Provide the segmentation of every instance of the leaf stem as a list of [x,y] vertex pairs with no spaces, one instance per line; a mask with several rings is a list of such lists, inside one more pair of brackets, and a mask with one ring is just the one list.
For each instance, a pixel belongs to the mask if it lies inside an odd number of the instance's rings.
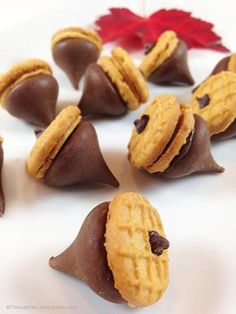
[[141,0],[141,9],[142,15],[145,19],[147,13],[146,10],[147,12],[147,8],[146,4],[147,6],[146,0]]

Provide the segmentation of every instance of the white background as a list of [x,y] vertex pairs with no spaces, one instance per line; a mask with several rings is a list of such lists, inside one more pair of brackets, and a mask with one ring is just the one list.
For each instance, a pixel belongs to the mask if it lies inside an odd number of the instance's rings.
[[[110,200],[117,191],[113,188],[98,186],[64,189],[49,188],[28,177],[25,172],[25,161],[35,140],[32,126],[14,118],[1,110],[0,115],[0,132],[4,139],[5,161],[3,175],[7,206],[5,215],[0,221],[0,313],[62,313],[97,314],[119,313],[124,314],[133,312],[158,314],[236,314],[236,276],[235,272],[236,258],[236,198],[235,194],[236,172],[235,138],[224,143],[213,144],[212,150],[215,158],[226,170],[224,174],[195,176],[176,181],[159,180],[143,173],[132,170],[126,158],[126,148],[130,134],[132,122],[143,110],[143,105],[139,111],[133,112],[120,119],[110,120],[93,120],[106,161],[121,183],[120,191],[137,191],[146,195],[161,214],[171,246],[170,251],[170,284],[166,293],[159,303],[146,309],[133,310],[125,306],[111,304],[96,296],[82,283],[75,279],[59,273],[48,267],[48,259],[64,250],[73,240],[77,234],[84,218],[93,207],[105,200]],[[105,14],[107,8],[113,6],[126,6],[141,14],[142,2],[134,0],[118,1],[99,0],[72,1],[68,0],[46,1],[34,1],[0,0],[0,72],[6,70],[11,64],[26,58],[35,57],[43,58],[51,63],[50,46],[50,37],[58,28],[73,25],[86,26],[91,25],[97,15]],[[235,31],[236,25],[234,1],[158,1],[148,0],[146,7],[146,13],[165,7],[179,7],[191,11],[197,16],[211,21],[216,25],[215,30],[224,37],[224,42],[232,51],[236,51]],[[189,54],[190,68],[197,83],[207,76],[217,61],[225,55],[216,52],[199,50],[191,50]],[[54,66],[56,76],[60,83],[60,109],[66,103],[77,103],[80,94],[73,91],[63,73]],[[173,93],[183,100],[190,101],[190,88],[160,88],[151,86],[151,97],[164,93]],[[58,309],[57,307],[73,306],[77,309]]]

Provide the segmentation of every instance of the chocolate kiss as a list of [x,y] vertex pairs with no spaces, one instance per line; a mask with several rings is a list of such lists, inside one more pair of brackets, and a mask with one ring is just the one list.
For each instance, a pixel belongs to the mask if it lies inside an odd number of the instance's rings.
[[222,59],[218,62],[213,70],[209,76],[201,83],[195,87],[192,91],[193,94],[203,82],[207,80],[207,78],[208,78],[212,75],[214,75],[223,71],[227,71],[228,69],[228,64],[230,60],[230,56],[226,57]]
[[178,45],[173,54],[156,70],[148,77],[148,80],[156,84],[167,85],[193,85],[194,81],[190,73],[187,61],[187,46],[181,39]]
[[49,261],[49,266],[59,271],[83,280],[96,294],[111,302],[118,303],[124,302],[119,292],[115,289],[113,276],[107,262],[107,253],[104,245],[105,241],[105,228],[109,206],[109,202],[104,202],[93,209],[85,219],[78,235],[72,244],[62,253],[56,257],[51,257]]
[[52,52],[54,60],[59,67],[66,73],[71,83],[75,89],[78,89],[78,85],[81,78],[84,74],[86,69],[90,63],[96,62],[98,58],[100,53],[98,48],[91,41],[84,39],[66,39],[59,42],[53,47]]
[[223,71],[227,71],[228,67],[228,64],[230,60],[230,56],[229,56],[227,57],[226,57],[222,59],[218,62],[210,75],[214,75],[218,73]]
[[79,123],[79,124],[67,140],[52,163],[45,175],[44,180],[46,184],[54,186],[63,186],[81,183],[98,182],[118,187],[119,183],[108,168],[104,160],[100,149],[96,132],[92,124],[85,121]]
[[189,175],[193,173],[200,172],[223,172],[224,168],[220,167],[214,160],[211,154],[210,149],[210,144],[209,133],[207,125],[203,119],[199,116],[195,114],[194,116],[195,120],[195,128],[191,144],[188,151],[185,151],[185,155],[177,161],[175,165],[172,168],[172,164],[163,174],[164,176],[170,178],[177,178]]
[[4,156],[2,145],[2,142],[0,145],[0,216],[2,216],[4,214],[5,210],[5,199],[3,191],[2,182],[2,171]]
[[103,115],[118,116],[123,114],[128,110],[124,102],[121,98],[116,89],[113,85],[110,80],[102,70],[97,64],[93,63],[87,69],[85,73],[84,82],[84,88],[82,97],[78,105],[81,111],[83,116],[90,115]]
[[55,118],[55,112],[58,94],[58,86],[57,82],[53,76],[49,75],[40,74],[27,78],[19,83],[7,94],[4,102],[4,106],[7,111],[14,116],[21,119],[25,120],[34,124],[41,127],[45,127],[49,125],[51,121]]

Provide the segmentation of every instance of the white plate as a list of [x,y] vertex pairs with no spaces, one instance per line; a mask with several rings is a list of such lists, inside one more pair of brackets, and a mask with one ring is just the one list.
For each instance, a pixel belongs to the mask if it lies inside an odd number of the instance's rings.
[[[129,139],[133,120],[144,110],[143,105],[138,111],[129,113],[123,118],[111,120],[93,120],[104,156],[108,164],[121,183],[120,190],[102,186],[73,189],[54,189],[41,184],[28,177],[25,171],[25,160],[35,140],[32,126],[14,118],[4,111],[0,111],[0,132],[4,139],[4,147],[5,157],[3,177],[7,206],[5,215],[0,221],[0,313],[22,313],[23,309],[31,313],[54,313],[57,309],[59,313],[104,314],[126,314],[134,311],[123,305],[115,305],[97,297],[84,283],[48,268],[48,259],[64,250],[75,238],[85,217],[94,206],[106,200],[110,200],[117,191],[135,191],[145,194],[161,214],[170,243],[170,283],[166,293],[158,303],[145,309],[138,309],[137,313],[162,314],[234,314],[236,310],[235,292],[236,288],[236,233],[235,229],[236,213],[235,185],[236,181],[236,156],[235,151],[236,139],[212,145],[212,150],[215,160],[227,170],[223,174],[194,176],[180,180],[172,181],[160,180],[131,169],[126,157],[127,153],[126,147]],[[94,18],[90,11],[85,14],[74,4],[72,8],[60,7],[56,10],[51,10],[15,27],[5,30],[0,37],[0,72],[15,62],[30,57],[41,57],[51,62],[49,41],[52,33],[60,27],[72,24],[85,25]],[[223,55],[208,51],[191,51],[189,55],[191,68],[196,82],[200,82]],[[60,83],[60,108],[67,102],[76,103],[80,93],[73,92],[63,73],[55,67],[55,74]],[[183,99],[188,100],[190,96],[190,88],[162,88],[150,86],[152,97],[164,93],[172,93]]]

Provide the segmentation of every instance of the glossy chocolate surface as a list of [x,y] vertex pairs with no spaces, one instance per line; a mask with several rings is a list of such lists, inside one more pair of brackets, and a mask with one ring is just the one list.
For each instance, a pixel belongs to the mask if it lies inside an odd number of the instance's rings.
[[83,116],[96,115],[100,115],[117,116],[122,115],[127,112],[127,107],[114,86],[110,80],[98,64],[93,63],[87,68],[84,79],[84,85],[83,94],[78,106],[79,106]]
[[58,95],[58,86],[57,82],[53,76],[49,75],[40,74],[27,78],[19,83],[7,94],[4,102],[4,106],[7,111],[12,115],[18,118],[25,120],[34,124],[41,127],[47,127],[55,117],[56,111],[56,106]]
[[210,151],[210,146],[209,131],[207,126],[204,120],[199,116],[195,114],[194,116],[195,120],[195,127],[192,139],[191,140],[191,144],[185,152],[179,159],[175,160],[175,165],[171,164],[169,168],[163,173],[164,176],[170,178],[178,178],[182,177],[198,172],[223,172],[224,168],[220,167],[214,160]]
[[84,222],[77,237],[71,245],[62,253],[56,257],[52,257],[49,262],[49,265],[53,268],[59,271],[83,280],[94,292],[103,298],[111,302],[118,303],[124,302],[119,292],[114,286],[114,281],[112,273],[108,265],[106,249],[104,245],[105,241],[105,234],[107,217],[109,206],[109,202],[105,202],[95,207],[90,213],[89,213]]
[[44,182],[49,185],[56,186],[63,186],[81,183],[88,183],[97,182],[111,185],[115,187],[120,185],[109,169],[105,162],[100,149],[96,132],[92,124],[85,121],[79,123],[79,124],[67,140],[60,150],[58,154],[51,164],[44,177]]
[[85,39],[78,39],[66,39],[59,42],[52,48],[52,52],[55,63],[66,73],[73,87],[77,90],[80,81],[85,72],[85,71],[89,64],[96,62],[99,56],[100,52],[96,45],[90,41]]
[[148,80],[156,84],[171,86],[180,85],[193,85],[194,81],[189,70],[187,59],[187,46],[181,39],[178,45],[173,54],[157,69],[148,77]]

